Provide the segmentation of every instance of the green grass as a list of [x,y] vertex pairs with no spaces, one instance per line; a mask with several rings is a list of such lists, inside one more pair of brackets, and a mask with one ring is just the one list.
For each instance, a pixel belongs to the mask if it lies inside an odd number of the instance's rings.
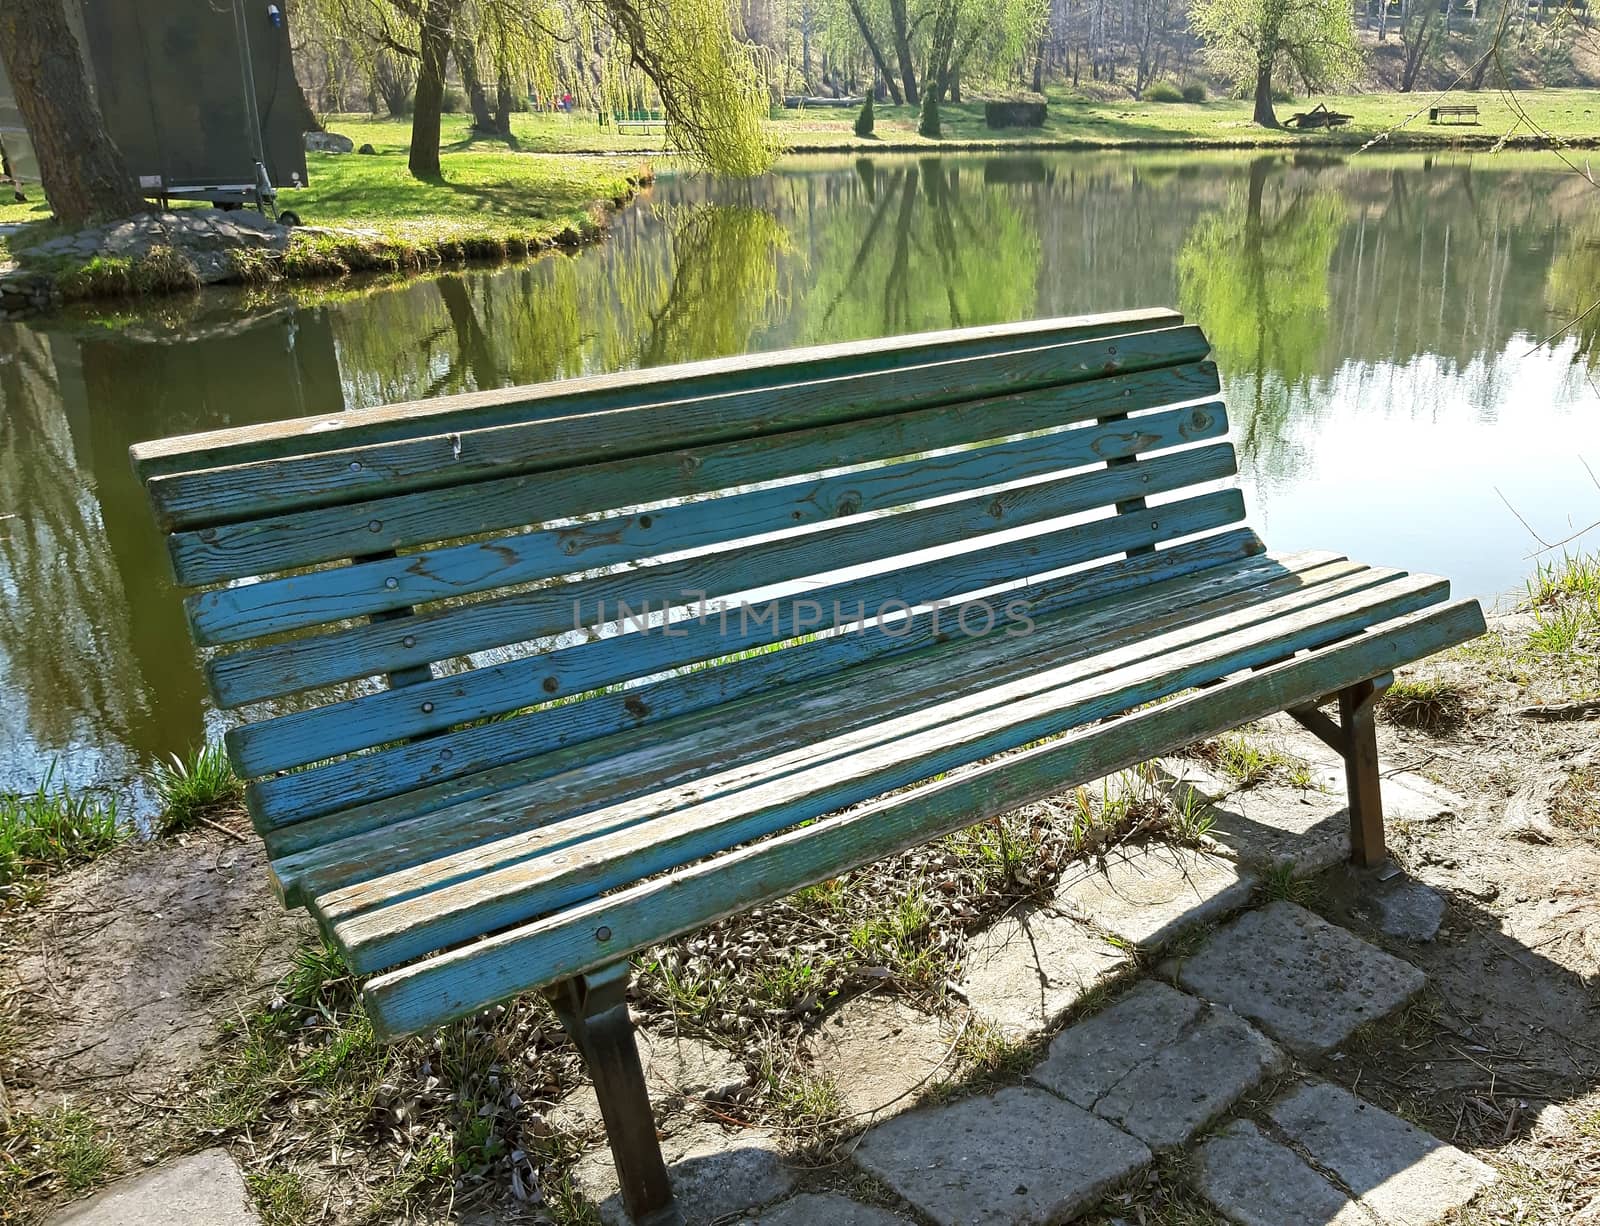
[[1241,788],[1255,787],[1280,773],[1297,786],[1309,787],[1312,777],[1307,763],[1270,747],[1261,747],[1241,732],[1231,732],[1191,747],[1187,753],[1219,769]]
[[243,784],[234,771],[222,746],[208,743],[189,753],[185,759],[172,754],[168,762],[158,764],[150,782],[162,807],[160,825],[162,833],[171,833],[192,828],[202,818],[210,818],[239,804],[243,796]]
[[[800,150],[930,148],[943,144],[1049,144],[1111,146],[1130,143],[1167,145],[1358,144],[1408,119],[1434,96],[1429,92],[1320,95],[1315,99],[1354,117],[1350,125],[1332,134],[1265,130],[1251,123],[1251,101],[1223,98],[1197,103],[1124,100],[1095,101],[1075,95],[1063,86],[1048,87],[1049,114],[1043,128],[992,130],[985,127],[982,100],[941,105],[942,137],[932,141],[917,134],[919,108],[877,103],[873,137],[857,138],[853,130],[855,108],[775,109],[769,126],[789,147]],[[593,114],[522,113],[513,116],[512,133],[523,152],[663,152],[664,139],[598,125]],[[1499,140],[1519,119],[1510,102],[1495,89],[1453,95],[1446,101],[1472,103],[1480,110],[1480,126],[1430,126],[1424,112],[1389,143],[1453,146],[1464,140]],[[1600,92],[1578,88],[1520,91],[1516,98],[1539,125],[1563,139],[1600,140]],[[327,119],[329,128],[384,151],[405,149],[409,140],[409,121],[340,114]],[[469,138],[467,115],[446,115],[442,124],[446,151],[499,146],[499,142]],[[1303,100],[1277,105],[1280,121],[1313,104]]]
[[117,1150],[109,1132],[88,1112],[64,1105],[35,1114],[18,1114],[0,1120],[0,1223],[25,1220],[26,1204],[60,1193],[81,1194],[105,1181],[117,1162]]
[[1420,678],[1398,678],[1383,695],[1377,710],[1391,722],[1428,731],[1445,731],[1463,724],[1467,716],[1467,706],[1460,688],[1438,678],[1424,677]]
[[33,793],[0,793],[0,903],[30,875],[46,873],[86,862],[116,846],[129,833],[120,818],[114,799],[54,786],[54,769]]

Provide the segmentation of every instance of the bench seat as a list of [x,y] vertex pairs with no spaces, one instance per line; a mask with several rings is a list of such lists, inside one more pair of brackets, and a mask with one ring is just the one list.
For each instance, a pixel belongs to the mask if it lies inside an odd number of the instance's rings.
[[1372,708],[1393,668],[1483,632],[1477,603],[1450,600],[1447,581],[1366,566],[1331,553],[1271,554],[1247,527],[1218,376],[1200,331],[1159,310],[960,330],[578,380],[173,439],[135,447],[133,459],[162,524],[215,700],[242,713],[226,741],[284,902],[307,908],[359,976],[372,1024],[385,1036],[424,1031],[534,988],[549,992],[594,1075],[626,1202],[637,1214],[661,1205],[667,1187],[624,997],[629,957],[661,941],[1249,721],[1286,710],[1346,758],[1354,856],[1368,864],[1385,856]]

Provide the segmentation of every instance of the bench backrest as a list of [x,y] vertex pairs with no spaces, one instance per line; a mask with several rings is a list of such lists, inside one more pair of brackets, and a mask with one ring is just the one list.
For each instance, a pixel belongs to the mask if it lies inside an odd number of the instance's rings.
[[[649,730],[684,712],[839,672],[870,658],[927,645],[941,632],[899,610],[1078,568],[1047,593],[1055,608],[1260,549],[1243,530],[1156,552],[1156,547],[1241,520],[1237,489],[1191,489],[1231,476],[1235,462],[1205,337],[1170,311],[1149,311],[937,333],[603,376],[177,438],[134,447],[132,458],[166,532],[178,581],[199,588],[186,605],[215,701],[248,716],[226,739],[257,827],[276,856],[401,820],[576,764],[596,740]],[[872,633],[824,634],[794,622],[795,601],[764,607],[764,597],[804,587],[824,624],[890,611]],[[726,617],[688,614],[705,600],[762,597]],[[643,607],[674,610],[672,633],[643,625]]]

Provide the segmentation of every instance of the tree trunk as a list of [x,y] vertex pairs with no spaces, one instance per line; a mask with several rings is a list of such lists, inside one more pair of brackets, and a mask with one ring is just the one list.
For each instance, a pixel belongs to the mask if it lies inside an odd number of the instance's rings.
[[903,102],[902,94],[871,29],[859,0],[849,0],[849,5],[863,39],[871,55],[879,76],[883,81],[892,102],[897,105]]
[[58,222],[75,229],[97,218],[123,216],[142,211],[147,207],[121,154],[105,127],[104,119],[90,91],[77,44],[66,22],[61,0],[0,0],[0,56],[37,155],[43,188]]
[[412,137],[408,160],[409,171],[418,179],[436,179],[441,177],[439,156],[442,106],[446,62],[450,53],[452,19],[456,5],[454,0],[431,0],[422,17],[419,40],[420,56],[412,120]]
[[920,100],[920,96],[910,37],[910,31],[905,0],[889,0],[896,55],[900,69],[906,103],[915,106]]
[[497,87],[496,108],[493,118],[495,134],[509,140],[511,136],[511,114],[516,101],[509,73],[503,70],[498,74]]
[[469,39],[458,34],[454,41],[453,54],[465,88],[473,117],[472,130],[487,133],[495,131],[495,125],[489,107],[486,91],[477,70],[475,51]]
[[1272,98],[1272,57],[1263,55],[1258,63],[1257,79],[1255,88],[1253,121],[1260,126],[1277,129],[1280,125],[1275,113]]

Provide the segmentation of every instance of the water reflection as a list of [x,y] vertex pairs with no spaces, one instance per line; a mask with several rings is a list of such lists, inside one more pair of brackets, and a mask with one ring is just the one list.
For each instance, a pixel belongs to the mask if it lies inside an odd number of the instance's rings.
[[1600,281],[1600,194],[1553,163],[1497,159],[1098,156],[794,160],[755,184],[663,179],[648,202],[622,213],[611,241],[591,253],[389,284],[359,294],[340,287],[249,301],[212,296],[137,318],[0,329],[0,786],[27,786],[58,756],[75,782],[118,780],[207,734],[210,714],[162,549],[124,456],[131,441],[180,432],[787,345],[1174,302],[1207,329],[1226,377],[1254,520],[1276,547],[1336,546],[1364,559],[1452,573],[1460,590],[1491,594],[1513,586],[1526,568],[1527,537],[1498,503],[1497,487],[1553,538],[1600,501],[1574,456],[1600,460],[1600,398],[1590,387],[1600,312],[1549,348],[1535,343],[1588,305]]

